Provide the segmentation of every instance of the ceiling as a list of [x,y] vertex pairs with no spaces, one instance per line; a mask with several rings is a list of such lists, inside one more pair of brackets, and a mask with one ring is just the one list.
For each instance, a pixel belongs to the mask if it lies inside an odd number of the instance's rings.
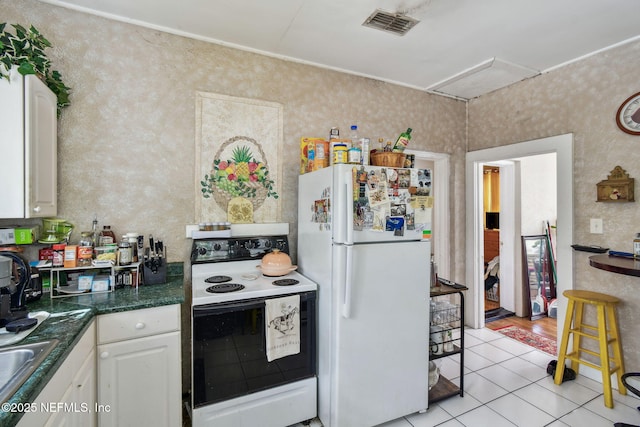
[[[177,34],[290,60],[355,74],[461,99],[470,99],[548,71],[589,55],[640,37],[640,1],[634,0],[243,0],[40,0],[45,2]],[[421,21],[402,36],[361,25],[376,9],[403,14]]]

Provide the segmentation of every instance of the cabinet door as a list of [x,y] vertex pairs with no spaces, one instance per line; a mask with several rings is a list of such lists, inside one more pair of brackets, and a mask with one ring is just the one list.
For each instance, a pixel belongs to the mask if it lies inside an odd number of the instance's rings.
[[2,162],[0,169],[0,201],[0,218],[24,218],[24,125],[24,98],[23,93],[24,79],[18,72],[12,69],[9,82],[5,79],[0,79],[0,158]]
[[52,216],[57,215],[57,99],[55,94],[41,81],[33,75],[27,75],[25,81],[25,218]]
[[52,407],[50,409],[51,414],[44,425],[44,427],[75,427],[74,421],[73,404],[73,396],[74,394],[73,385],[69,385],[60,399],[51,403]]
[[114,427],[152,425],[157,427],[164,426],[181,426],[181,374],[180,331],[151,336],[106,344],[98,346],[98,401],[101,405],[108,406],[110,410],[98,413],[98,418],[100,427],[110,426]]
[[18,427],[47,426],[94,427],[96,423],[95,407],[96,405],[95,370],[95,323],[92,323],[78,343],[47,384],[33,402],[36,406],[36,410],[25,414],[18,423]]
[[97,392],[96,381],[96,366],[95,351],[93,349],[77,372],[72,381],[72,402],[74,402],[73,421],[71,425],[75,427],[95,427],[97,424],[97,418],[95,405]]
[[52,414],[46,422],[45,427],[96,427],[97,421],[95,410],[96,383],[95,378],[95,351],[92,351],[76,372],[72,382],[66,390],[60,400],[53,403],[51,410]]

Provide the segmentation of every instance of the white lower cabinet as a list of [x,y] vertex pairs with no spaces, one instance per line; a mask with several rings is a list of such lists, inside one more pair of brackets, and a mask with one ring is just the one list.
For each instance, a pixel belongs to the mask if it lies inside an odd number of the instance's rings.
[[96,331],[95,322],[92,322],[78,343],[33,403],[34,411],[25,413],[18,423],[18,427],[51,426],[94,427],[97,421],[95,408],[96,400],[96,360],[95,353]]
[[103,410],[98,413],[99,427],[111,426],[115,427],[132,426],[176,427],[181,425],[181,387],[180,309],[179,304],[98,316],[97,340],[98,390],[97,403]]

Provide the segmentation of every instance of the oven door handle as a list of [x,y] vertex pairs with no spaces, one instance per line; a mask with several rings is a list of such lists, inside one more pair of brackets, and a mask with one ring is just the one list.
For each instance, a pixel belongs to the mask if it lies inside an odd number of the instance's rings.
[[197,305],[193,306],[193,317],[201,317],[215,314],[239,311],[255,308],[263,308],[265,304],[264,300],[256,301],[254,300],[250,302],[245,301],[243,302],[232,302],[218,303],[203,305]]

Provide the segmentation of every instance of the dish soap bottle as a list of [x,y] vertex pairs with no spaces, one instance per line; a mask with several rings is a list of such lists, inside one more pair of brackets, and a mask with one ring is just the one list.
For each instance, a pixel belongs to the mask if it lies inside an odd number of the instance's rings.
[[640,259],[640,233],[636,233],[636,235],[633,241],[633,250],[634,258],[638,259],[639,257]]

